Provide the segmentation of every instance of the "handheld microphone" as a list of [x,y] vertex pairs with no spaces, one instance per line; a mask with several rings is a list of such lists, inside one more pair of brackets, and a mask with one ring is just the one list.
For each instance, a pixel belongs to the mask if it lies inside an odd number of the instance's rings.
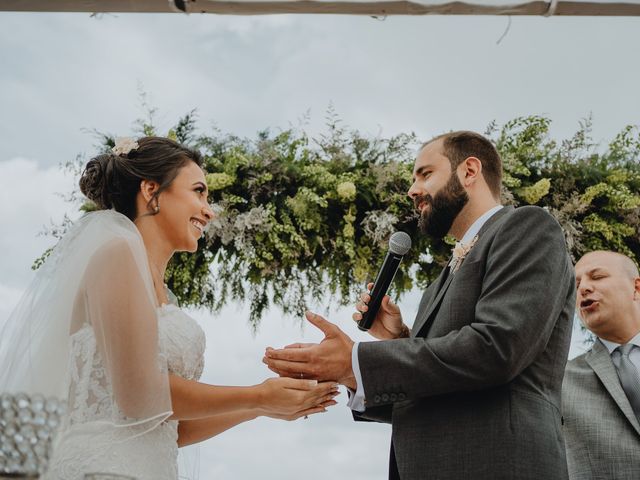
[[390,236],[389,245],[389,250],[379,271],[370,294],[370,300],[368,303],[368,310],[362,313],[362,317],[358,324],[358,328],[363,331],[369,330],[372,325],[380,307],[382,301],[394,277],[404,255],[408,252],[411,247],[411,238],[406,232],[397,232]]

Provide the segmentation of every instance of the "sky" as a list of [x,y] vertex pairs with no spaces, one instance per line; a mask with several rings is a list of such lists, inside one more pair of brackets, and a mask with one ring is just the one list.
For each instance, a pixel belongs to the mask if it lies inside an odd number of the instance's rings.
[[[132,135],[135,120],[145,115],[139,92],[145,92],[148,104],[157,109],[156,122],[161,132],[170,128],[181,115],[196,108],[202,133],[218,127],[221,131],[249,137],[266,128],[285,129],[306,118],[306,128],[313,134],[321,131],[330,104],[348,126],[374,136],[414,131],[422,140],[455,128],[482,131],[493,120],[501,124],[520,115],[541,114],[551,118],[553,138],[569,138],[584,117],[592,115],[594,141],[604,144],[627,124],[640,124],[640,18],[612,18],[419,17],[375,19],[366,17],[285,15],[256,17],[120,14],[116,15],[0,13],[0,310],[0,322],[6,317],[33,276],[30,265],[54,240],[39,234],[47,224],[60,223],[65,213],[77,218],[77,213],[61,196],[74,190],[73,179],[58,167],[80,154],[88,158],[95,152],[94,130],[121,136]],[[200,448],[200,477],[220,479],[348,478],[353,480],[386,479],[390,427],[385,425],[353,423],[342,392],[340,405],[321,415],[291,423],[266,419],[248,423],[203,443]],[[255,336],[250,332],[247,305],[230,305],[217,315],[197,310],[190,311],[207,333],[206,367],[202,380],[208,383],[246,385],[258,383],[270,375],[260,361],[266,345],[280,346],[296,340],[315,341],[322,337],[311,326],[301,329],[300,320],[271,310]],[[355,339],[366,340],[349,319],[352,309],[323,305],[331,310],[330,318]],[[413,292],[400,302],[407,324],[412,322],[420,292]],[[576,326],[571,356],[585,350]]]

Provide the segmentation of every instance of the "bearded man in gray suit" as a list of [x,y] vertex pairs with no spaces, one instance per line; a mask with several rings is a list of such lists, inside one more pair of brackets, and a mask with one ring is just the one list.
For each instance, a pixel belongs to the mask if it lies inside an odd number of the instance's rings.
[[614,252],[596,251],[585,255],[576,264],[577,301],[576,307],[585,326],[598,337],[590,351],[570,361],[567,366],[563,387],[563,408],[569,475],[571,480],[640,480],[640,377],[638,373],[640,366],[640,275],[636,266],[630,258]]
[[[463,131],[442,135],[422,146],[415,162],[412,185],[408,193],[419,212],[422,232],[438,237],[451,233],[460,243],[439,278],[425,290],[412,330],[404,324],[399,308],[386,297],[369,333],[381,341],[355,343],[335,325],[310,312],[306,318],[324,332],[325,338],[319,345],[297,344],[281,350],[267,349],[264,362],[280,375],[338,381],[351,389],[350,404],[356,419],[392,423],[392,437],[389,478],[405,480],[516,480],[567,479],[567,470],[560,415],[560,389],[568,351],[575,298],[574,276],[561,228],[548,212],[538,207],[501,207],[500,198],[502,165],[498,154],[491,142],[476,133]],[[366,310],[367,294],[356,308]]]

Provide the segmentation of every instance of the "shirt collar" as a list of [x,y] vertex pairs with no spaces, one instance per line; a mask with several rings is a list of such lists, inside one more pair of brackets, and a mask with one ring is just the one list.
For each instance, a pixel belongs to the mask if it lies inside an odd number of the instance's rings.
[[[600,340],[605,346],[608,350],[611,355],[615,349],[621,345],[621,344],[616,343],[600,338]],[[630,343],[640,347],[640,332],[630,339],[627,343]]]
[[500,205],[497,205],[486,212],[477,219],[469,228],[465,233],[459,243],[468,244],[478,233],[484,224],[497,212],[504,206]]

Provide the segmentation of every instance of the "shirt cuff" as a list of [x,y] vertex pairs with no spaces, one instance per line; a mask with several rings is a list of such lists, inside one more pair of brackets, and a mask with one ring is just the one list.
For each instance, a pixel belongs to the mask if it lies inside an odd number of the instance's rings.
[[353,411],[362,412],[366,411],[365,402],[365,397],[361,373],[359,368],[358,349],[359,342],[355,342],[352,349],[352,367],[356,381],[357,387],[355,392],[349,388],[350,396],[347,406]]

